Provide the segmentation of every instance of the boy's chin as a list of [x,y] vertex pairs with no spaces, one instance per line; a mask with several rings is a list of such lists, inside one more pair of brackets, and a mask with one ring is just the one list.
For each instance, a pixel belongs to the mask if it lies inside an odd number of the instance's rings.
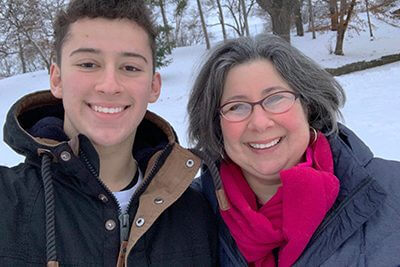
[[123,136],[91,136],[89,138],[93,144],[97,147],[101,147],[106,149],[115,147],[119,147],[123,148],[129,143],[130,143],[127,137]]

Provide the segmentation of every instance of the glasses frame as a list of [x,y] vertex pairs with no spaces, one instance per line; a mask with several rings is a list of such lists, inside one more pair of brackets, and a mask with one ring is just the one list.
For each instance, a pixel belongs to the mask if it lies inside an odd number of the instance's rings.
[[[264,111],[269,112],[273,114],[281,114],[287,112],[293,106],[295,102],[300,96],[300,94],[292,91],[286,90],[282,91],[279,91],[271,94],[265,97],[258,101],[254,102],[242,101],[240,100],[230,101],[226,103],[219,107],[218,111],[221,116],[228,121],[233,122],[241,122],[249,118],[253,112],[256,105],[260,105]],[[295,97],[292,105],[287,109],[281,112],[275,112],[267,110],[265,108],[262,104],[266,99],[274,95],[278,94],[280,93],[289,93],[293,95]],[[247,116],[243,119],[237,121],[228,119],[223,113],[222,110],[225,106],[234,103],[246,103],[250,105],[251,105],[251,110],[248,116]]]

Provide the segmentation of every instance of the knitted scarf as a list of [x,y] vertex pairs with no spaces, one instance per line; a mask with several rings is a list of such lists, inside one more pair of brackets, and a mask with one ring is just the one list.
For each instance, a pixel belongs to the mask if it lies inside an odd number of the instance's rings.
[[[280,172],[280,177],[282,185],[271,199],[259,209],[257,205],[257,198],[246,181],[239,166],[231,162],[223,162],[220,167],[220,172],[224,190],[230,206],[227,210],[220,210],[223,219],[227,225],[241,252],[251,266],[264,267],[280,266],[284,267],[293,265],[301,254],[315,231],[324,218],[327,212],[332,206],[338,194],[339,188],[339,181],[333,173],[333,161],[329,143],[323,134],[319,133],[317,139],[306,151],[306,162],[302,162],[291,168]],[[278,251],[278,261],[276,261],[273,251]]]

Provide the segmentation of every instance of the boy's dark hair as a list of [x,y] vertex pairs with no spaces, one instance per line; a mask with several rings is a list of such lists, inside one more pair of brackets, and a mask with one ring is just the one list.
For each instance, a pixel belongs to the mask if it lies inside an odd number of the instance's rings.
[[151,15],[150,11],[144,1],[140,0],[71,0],[67,8],[59,11],[55,19],[53,27],[54,29],[54,45],[55,61],[60,67],[61,63],[61,52],[63,44],[68,36],[70,25],[80,19],[87,18],[125,19],[127,19],[141,26],[148,35],[150,47],[151,47],[153,64],[153,71],[155,70],[156,44],[156,32]]

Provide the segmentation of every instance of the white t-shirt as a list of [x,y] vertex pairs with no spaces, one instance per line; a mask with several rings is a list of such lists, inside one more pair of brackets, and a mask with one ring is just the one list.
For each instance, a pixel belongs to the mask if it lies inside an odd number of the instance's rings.
[[120,205],[122,214],[126,213],[130,201],[133,195],[136,191],[138,187],[142,182],[143,180],[143,176],[139,168],[137,168],[138,174],[138,180],[136,184],[131,188],[127,190],[124,191],[114,192],[113,193],[119,204]]

